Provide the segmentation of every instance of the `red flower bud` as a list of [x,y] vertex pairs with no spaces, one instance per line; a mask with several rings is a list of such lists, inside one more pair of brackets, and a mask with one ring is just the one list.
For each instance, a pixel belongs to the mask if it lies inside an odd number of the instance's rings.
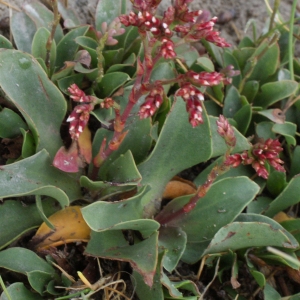
[[166,59],[174,59],[172,58],[176,57],[176,52],[174,50],[174,44],[171,40],[165,39],[164,40],[163,38],[162,43],[160,50],[161,55]]
[[70,98],[77,102],[91,102],[92,100],[91,96],[87,96],[76,84],[72,84],[68,89],[68,91],[71,95],[70,94]]
[[93,104],[84,104],[76,106],[70,115],[67,120],[67,122],[71,122],[70,123],[69,131],[72,139],[77,140],[87,124],[90,116],[90,112],[93,110],[94,106]]
[[162,86],[160,85],[158,85],[158,87],[152,89],[149,94],[145,99],[145,102],[141,105],[139,113],[139,115],[141,119],[147,118],[154,115],[154,114],[161,105],[163,103],[163,99],[164,91]]
[[229,147],[234,147],[236,143],[236,140],[233,128],[229,123],[227,119],[222,115],[220,115],[219,118],[216,123],[217,123],[218,128],[217,130],[219,134],[219,135],[223,137],[226,143]]
[[176,96],[181,96],[184,100],[186,103],[186,109],[189,114],[189,121],[192,126],[195,127],[203,123],[202,113],[203,109],[202,106],[202,102],[204,98],[203,94],[196,88],[189,83],[184,83],[181,87],[176,93]]
[[216,72],[202,72],[198,73],[193,71],[188,71],[185,75],[188,80],[192,83],[196,85],[205,86],[214,86],[219,84],[225,80],[223,79],[225,79],[223,74]]

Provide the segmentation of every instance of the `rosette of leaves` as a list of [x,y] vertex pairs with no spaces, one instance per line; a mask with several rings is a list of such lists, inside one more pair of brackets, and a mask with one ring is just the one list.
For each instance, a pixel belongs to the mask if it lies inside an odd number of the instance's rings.
[[[2,98],[0,117],[0,137],[15,144],[10,149],[0,171],[1,196],[5,201],[0,207],[0,223],[3,230],[0,239],[0,267],[27,275],[29,285],[15,281],[1,294],[3,299],[9,295],[14,299],[46,299],[66,295],[66,290],[56,289],[55,286],[69,287],[72,283],[61,264],[58,272],[51,263],[55,258],[51,250],[45,260],[37,255],[38,243],[32,245],[32,250],[20,247],[5,248],[18,240],[21,236],[45,222],[53,230],[59,231],[53,214],[80,199],[82,215],[91,232],[85,251],[86,256],[128,262],[133,270],[131,277],[139,299],[196,299],[201,294],[192,280],[172,282],[168,276],[182,263],[195,263],[205,256],[222,257],[225,251],[230,257],[230,267],[236,271],[237,266],[236,251],[270,245],[289,249],[297,247],[298,243],[291,234],[270,218],[279,209],[270,207],[265,216],[241,213],[259,193],[259,186],[249,178],[254,174],[244,166],[220,178],[190,213],[181,217],[175,225],[165,227],[152,218],[160,208],[162,193],[168,182],[180,172],[195,165],[209,162],[209,167],[201,173],[195,182],[201,185],[213,164],[213,159],[223,155],[228,148],[217,132],[216,117],[220,109],[207,101],[201,126],[194,128],[189,124],[184,102],[174,99],[174,85],[164,86],[167,97],[158,111],[152,118],[140,119],[138,113],[143,96],[126,121],[125,127],[127,134],[120,146],[101,166],[96,178],[91,178],[93,163],[91,157],[96,157],[102,144],[113,136],[113,121],[116,117],[112,109],[104,110],[97,105],[92,112],[88,130],[78,142],[77,154],[72,157],[81,162],[78,172],[72,174],[61,171],[52,165],[56,152],[64,146],[70,146],[71,140],[65,132],[67,117],[73,109],[68,90],[73,83],[98,99],[113,97],[123,110],[126,105],[135,80],[138,60],[144,57],[144,50],[136,27],[121,28],[115,19],[126,12],[126,0],[100,0],[97,6],[94,25],[81,25],[75,14],[61,3],[54,1],[53,11],[36,1],[24,5],[20,11],[12,13],[11,26],[14,44],[1,35],[0,66],[0,82]],[[278,50],[276,42],[261,42],[258,47],[246,39],[240,46],[240,53],[224,52],[224,66],[232,64],[242,72],[225,91],[223,84],[207,89],[208,95],[224,104],[223,112],[236,126],[235,134],[237,141],[234,151],[238,152],[249,149],[250,145],[244,135],[250,132],[254,103],[261,115],[266,114],[266,108],[282,99],[260,101],[259,93],[272,93],[266,84],[276,82]],[[196,71],[214,71],[214,63],[208,58],[200,57],[196,49],[187,44],[177,49],[177,53],[190,69]],[[151,75],[152,82],[173,79],[179,67],[172,62],[161,59],[155,66]],[[262,76],[262,65],[252,63],[269,51],[272,55],[272,69]],[[81,290],[70,295],[88,298],[102,286],[90,286],[88,280]],[[189,196],[175,198],[166,208],[166,213],[176,210],[189,201]],[[215,60],[221,63],[220,55],[211,44],[206,44]],[[297,179],[277,197],[288,198]],[[284,80],[285,90],[294,86],[294,81]],[[261,232],[258,239],[252,240],[257,231]],[[246,125],[239,121],[247,116]],[[75,228],[68,228],[69,236]],[[66,159],[71,158],[67,148]],[[59,22],[58,13],[64,22]],[[79,237],[76,241],[86,241]],[[22,298],[17,293],[22,290]],[[236,278],[234,271],[231,278]]]

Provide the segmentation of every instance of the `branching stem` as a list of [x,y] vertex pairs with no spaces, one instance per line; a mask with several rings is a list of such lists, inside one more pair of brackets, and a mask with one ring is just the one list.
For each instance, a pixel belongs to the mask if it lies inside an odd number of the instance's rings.
[[225,153],[223,162],[219,165],[214,166],[210,172],[204,184],[199,187],[195,195],[191,197],[188,203],[178,210],[172,213],[164,213],[164,209],[156,216],[155,220],[162,225],[171,224],[177,219],[185,215],[194,209],[198,201],[204,197],[207,193],[218,176],[228,171],[232,166],[225,164],[225,162],[230,153],[232,149],[228,148],[227,152]]

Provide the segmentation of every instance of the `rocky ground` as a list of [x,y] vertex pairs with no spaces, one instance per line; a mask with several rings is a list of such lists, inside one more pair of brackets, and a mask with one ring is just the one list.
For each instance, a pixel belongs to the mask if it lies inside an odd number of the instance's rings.
[[[251,34],[251,29],[248,29],[246,33],[245,29],[252,19],[256,25],[258,32],[262,31],[268,17],[268,13],[265,2],[269,2],[272,8],[274,0],[222,0],[194,0],[190,7],[193,9],[200,9],[210,11],[212,16],[218,16],[220,21],[224,21],[224,24],[219,24],[218,27],[222,34],[228,41],[235,46],[244,34]],[[90,23],[94,11],[98,0],[74,0],[68,1],[68,5],[72,6],[76,11],[83,23]],[[9,24],[9,11],[6,5],[1,3],[3,1],[0,1],[0,31],[5,31]],[[289,19],[292,1],[293,0],[281,0],[279,11],[286,22]],[[21,0],[5,0],[13,5],[20,6],[27,1]],[[175,0],[162,0],[161,10],[163,10]],[[48,0],[44,0],[41,2],[51,2]],[[300,12],[300,4],[297,11]]]

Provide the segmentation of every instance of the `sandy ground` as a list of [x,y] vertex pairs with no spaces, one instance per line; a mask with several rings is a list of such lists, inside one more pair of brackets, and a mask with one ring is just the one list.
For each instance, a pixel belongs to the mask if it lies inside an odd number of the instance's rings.
[[[264,0],[247,0],[249,1],[241,0],[194,0],[194,2],[190,5],[191,9],[201,9],[210,11],[212,16],[219,16],[219,19],[224,18],[224,13],[227,20],[226,24],[221,24],[217,26],[221,32],[223,37],[224,37],[231,43],[235,45],[239,40],[245,34],[244,30],[249,19],[254,21],[259,31],[263,29],[268,16],[268,14]],[[70,6],[74,7],[83,23],[87,23],[90,22],[92,14],[95,10],[97,0],[69,0],[68,2]],[[281,0],[279,12],[282,14],[283,19],[287,21],[290,15],[292,0]],[[9,13],[7,7],[0,3],[0,33],[8,24],[8,19]],[[171,4],[173,0],[162,0],[161,9],[163,10]],[[8,2],[20,6],[26,1],[23,0],[5,0]],[[272,6],[274,0],[268,0]],[[248,30],[246,34],[251,34],[251,30]]]

